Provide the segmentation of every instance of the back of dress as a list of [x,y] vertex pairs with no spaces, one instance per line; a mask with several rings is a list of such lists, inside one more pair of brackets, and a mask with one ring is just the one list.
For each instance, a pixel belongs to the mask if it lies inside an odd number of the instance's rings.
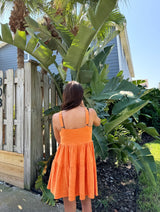
[[50,176],[47,189],[48,187],[54,195],[55,199],[58,199],[64,197],[68,197],[69,201],[74,201],[76,196],[80,196],[80,200],[84,200],[86,196],[92,199],[97,195],[98,195],[97,182],[96,165],[94,152],[94,148],[92,140],[92,127],[88,127],[89,119],[89,112],[85,107],[85,112],[86,122],[84,127],[77,128],[73,129],[67,129],[64,124],[65,120],[63,120],[62,112],[59,113],[59,118],[61,126],[60,137],[61,135],[61,142],[59,146],[52,165]]
[[85,107],[85,126],[80,128],[68,129],[66,129],[64,123],[63,119],[62,112],[59,113],[59,118],[61,126],[60,137],[61,135],[61,144],[65,145],[65,144],[69,145],[70,144],[81,144],[85,143],[92,142],[92,127],[90,127],[88,126],[89,122],[89,112]]

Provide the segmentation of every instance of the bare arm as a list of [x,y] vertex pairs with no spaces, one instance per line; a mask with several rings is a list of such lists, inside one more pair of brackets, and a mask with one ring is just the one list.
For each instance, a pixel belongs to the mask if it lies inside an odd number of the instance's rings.
[[101,124],[101,120],[98,116],[96,112],[92,107],[91,110],[91,111],[93,115],[93,125],[95,126],[99,126]]
[[55,138],[58,143],[59,145],[61,140],[60,137],[60,132],[57,128],[57,114],[54,114],[52,117],[53,130]]

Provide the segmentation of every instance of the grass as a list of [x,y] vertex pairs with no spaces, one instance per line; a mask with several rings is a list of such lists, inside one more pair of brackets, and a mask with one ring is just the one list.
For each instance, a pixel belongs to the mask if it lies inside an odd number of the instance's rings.
[[149,181],[145,178],[143,174],[140,175],[139,179],[140,185],[142,190],[139,196],[138,202],[138,206],[141,212],[160,212],[160,142],[152,142],[154,143],[150,143],[146,144],[149,149],[154,157],[156,163],[157,169],[157,186],[155,187],[151,186]]

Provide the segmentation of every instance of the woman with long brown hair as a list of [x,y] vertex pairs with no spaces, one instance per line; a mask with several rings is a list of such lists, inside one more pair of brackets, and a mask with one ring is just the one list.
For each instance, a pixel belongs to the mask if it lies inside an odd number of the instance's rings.
[[100,121],[95,110],[91,108],[87,109],[83,103],[83,88],[78,82],[72,81],[66,85],[63,94],[62,111],[53,115],[52,120],[54,133],[56,140],[59,144],[59,146],[53,161],[50,175],[47,188],[51,190],[54,195],[55,199],[63,198],[65,210],[65,212],[76,212],[76,196],[79,196],[82,206],[82,211],[87,212],[92,212],[91,199],[98,195],[97,181],[96,164],[94,152],[94,148],[92,138],[92,125],[98,126],[100,125]]

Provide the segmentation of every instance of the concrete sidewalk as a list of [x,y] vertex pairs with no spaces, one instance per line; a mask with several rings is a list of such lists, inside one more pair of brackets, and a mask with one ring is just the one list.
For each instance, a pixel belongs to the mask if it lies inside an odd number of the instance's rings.
[[[63,212],[64,210],[64,208],[62,204],[58,204],[54,207],[46,204],[41,201],[41,196],[25,190],[15,187],[8,186],[8,185],[2,182],[0,182],[0,212]],[[78,209],[77,212],[79,211]]]

